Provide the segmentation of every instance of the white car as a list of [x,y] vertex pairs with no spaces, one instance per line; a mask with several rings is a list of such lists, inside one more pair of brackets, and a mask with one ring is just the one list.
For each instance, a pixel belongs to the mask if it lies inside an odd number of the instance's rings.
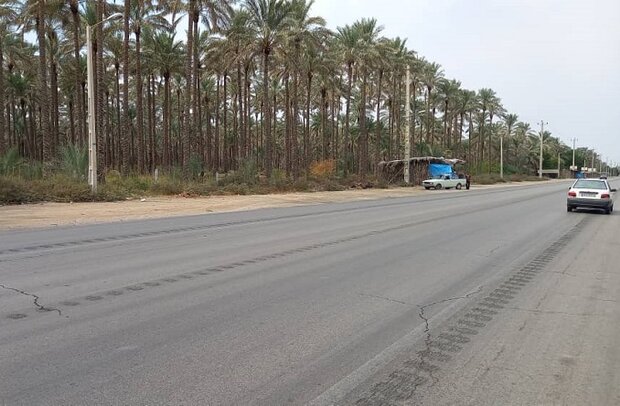
[[462,189],[462,187],[466,185],[466,179],[462,178],[459,178],[454,175],[449,175],[441,175],[436,178],[424,180],[422,184],[427,190],[431,188],[439,190],[443,188],[447,189],[451,188]]
[[567,197],[567,211],[571,213],[574,209],[581,208],[591,208],[604,210],[606,214],[610,214],[613,210],[613,196],[616,189],[611,187],[606,179],[589,179],[585,178],[576,180],[569,189]]

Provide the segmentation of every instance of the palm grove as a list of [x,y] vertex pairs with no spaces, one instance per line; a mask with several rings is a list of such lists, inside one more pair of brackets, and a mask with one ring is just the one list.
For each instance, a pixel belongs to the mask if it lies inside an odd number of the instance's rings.
[[[515,115],[507,113],[493,89],[467,90],[457,80],[445,78],[441,66],[413,52],[403,39],[382,37],[382,27],[373,19],[363,19],[330,32],[323,18],[312,15],[312,0],[159,0],[90,1],[66,0],[0,0],[0,156],[16,155],[41,168],[41,175],[56,168],[68,150],[85,155],[88,140],[87,87],[85,26],[93,26],[95,118],[99,174],[115,170],[125,175],[175,170],[187,175],[233,171],[249,165],[269,178],[275,173],[293,180],[307,176],[313,164],[332,161],[339,175],[364,177],[375,173],[378,161],[403,158],[404,137],[410,136],[411,154],[465,158],[471,171],[481,173],[496,171],[499,160],[499,138],[503,136],[507,172],[534,173],[538,165],[539,134]],[[572,150],[545,132],[545,166],[556,167],[558,157],[568,164]],[[406,135],[404,74],[408,65],[411,70],[410,131]],[[107,18],[116,13],[122,14],[120,19]],[[588,151],[579,150],[580,160]]]

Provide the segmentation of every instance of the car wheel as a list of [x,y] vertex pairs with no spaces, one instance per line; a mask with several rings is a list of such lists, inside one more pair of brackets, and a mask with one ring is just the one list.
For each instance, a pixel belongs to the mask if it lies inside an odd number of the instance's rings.
[[442,185],[441,184],[437,184],[436,186],[435,184],[435,189],[438,190],[442,189]]
[[427,190],[428,190],[431,188],[427,186],[423,187]]
[[462,188],[462,186],[459,182],[456,186],[457,191],[458,190],[461,190]]
[[572,212],[573,211],[573,207],[569,206],[567,206],[567,212]]
[[610,208],[606,208],[605,210],[605,214],[609,215],[611,213],[611,209]]

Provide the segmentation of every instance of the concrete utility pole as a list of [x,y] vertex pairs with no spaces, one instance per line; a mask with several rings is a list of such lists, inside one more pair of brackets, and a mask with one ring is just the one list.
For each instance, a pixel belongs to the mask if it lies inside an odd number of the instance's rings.
[[500,178],[504,179],[503,178],[504,176],[503,173],[503,132],[500,131]]
[[543,152],[543,143],[544,125],[549,123],[545,123],[542,119],[540,123],[541,128],[540,135],[540,146],[539,167],[539,178],[542,178]]
[[410,131],[410,117],[409,113],[410,107],[410,68],[407,64],[406,77],[406,89],[405,112],[406,127],[405,134],[405,154],[404,177],[404,182],[408,184],[410,183],[410,141],[409,137]]
[[[93,193],[97,192],[97,140],[95,131],[95,107],[93,62],[94,52],[91,34],[91,30],[98,25],[110,20],[124,16],[120,13],[115,13],[93,25],[86,25],[87,60],[87,67],[88,121],[88,159],[89,163],[88,180],[90,186]],[[100,46],[103,50],[103,45]]]
[[572,140],[573,144],[572,153],[572,167],[574,167],[570,169],[573,169],[575,166],[575,147],[577,139],[578,138],[573,138]]

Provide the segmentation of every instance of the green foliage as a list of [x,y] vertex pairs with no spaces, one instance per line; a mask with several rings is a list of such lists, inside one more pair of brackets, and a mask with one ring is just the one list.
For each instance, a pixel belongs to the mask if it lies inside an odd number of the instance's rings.
[[198,155],[194,155],[189,158],[188,164],[188,174],[191,179],[195,179],[200,178],[203,173],[203,167],[204,167],[202,158]]
[[17,148],[13,147],[6,151],[4,155],[0,157],[0,175],[5,176],[12,176],[20,174],[20,170],[24,164],[23,158],[21,157]]
[[88,176],[88,168],[89,164],[88,159],[88,152],[86,149],[82,149],[75,145],[66,145],[60,149],[61,166],[62,170],[65,175],[79,180],[86,180]]

